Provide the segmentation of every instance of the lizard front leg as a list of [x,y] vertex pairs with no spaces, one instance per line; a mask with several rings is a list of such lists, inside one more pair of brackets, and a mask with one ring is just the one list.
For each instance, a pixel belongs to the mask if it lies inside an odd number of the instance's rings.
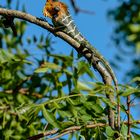
[[[85,41],[87,40],[84,40],[80,42],[80,46],[78,50],[79,54],[79,58],[80,57],[84,55],[87,56],[85,55],[90,55],[89,59],[88,60],[91,65],[92,65],[92,61],[94,57],[94,63],[98,64],[101,60],[96,56],[96,53],[91,49],[93,48],[90,48],[87,42]],[[94,67],[93,65],[94,69],[97,69]]]

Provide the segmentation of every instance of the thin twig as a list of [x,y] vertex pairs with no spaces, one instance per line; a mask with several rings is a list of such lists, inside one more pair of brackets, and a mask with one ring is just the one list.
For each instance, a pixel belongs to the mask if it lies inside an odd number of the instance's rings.
[[130,133],[131,126],[130,121],[131,123],[130,114],[130,94],[127,98],[127,115],[128,125],[127,123],[128,127],[127,138],[127,140],[130,140],[130,136],[131,132]]
[[90,11],[83,9],[79,8],[76,4],[75,0],[70,0],[72,6],[76,14],[79,12],[81,12],[89,14],[96,14],[92,11]]
[[117,126],[116,126],[118,130],[119,132],[120,130],[120,97],[121,96],[117,95]]
[[[54,140],[59,138],[67,134],[72,133],[76,131],[77,131],[81,130],[83,126],[73,126],[65,129],[60,132],[60,131],[55,129],[53,130],[47,131],[43,133],[41,133],[39,134],[28,138],[28,140],[38,140],[40,138],[53,135],[58,133],[58,135],[54,137],[49,139],[50,140]],[[96,123],[98,124],[89,124],[85,126],[85,128],[90,129],[90,128],[103,127],[108,126],[108,124],[100,123]],[[132,125],[133,124],[140,124],[140,120],[135,120],[137,121],[130,122],[128,123]],[[127,120],[126,122],[123,122],[124,124],[128,124]]]
[[[58,134],[58,135],[54,137],[49,139],[50,140],[54,140],[59,138],[69,133],[72,133],[81,129],[83,126],[73,126],[68,128],[67,128],[60,132],[60,134]],[[59,130],[50,130],[52,131],[47,131],[47,132],[36,135],[28,138],[28,140],[36,140],[43,137],[53,135],[59,132]],[[99,123],[95,124],[90,124],[84,127],[91,129],[89,128],[102,127],[107,125],[102,123]]]
[[[18,93],[24,95],[29,95],[29,94],[29,89],[25,88],[22,88],[18,89],[18,91],[15,91]],[[30,95],[31,96],[35,97],[39,99],[43,97],[44,96],[38,93],[35,92],[31,94]],[[14,89],[10,89],[8,90],[0,91],[0,93],[11,94],[16,93],[12,90]]]
[[134,103],[130,105],[131,107],[135,106],[140,105],[140,102],[136,103]]

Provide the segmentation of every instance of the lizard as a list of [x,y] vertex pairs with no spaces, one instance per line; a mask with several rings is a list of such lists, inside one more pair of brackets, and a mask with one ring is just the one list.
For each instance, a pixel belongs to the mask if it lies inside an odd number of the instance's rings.
[[107,71],[112,79],[114,83],[116,91],[118,87],[118,84],[117,79],[110,65],[106,59],[98,52],[96,48],[91,45],[79,31],[72,18],[69,12],[68,8],[66,4],[62,2],[54,0],[47,0],[43,10],[43,13],[45,17],[50,17],[48,18],[52,19],[53,24],[56,29],[59,29],[71,37],[75,40],[80,44],[80,46],[84,47],[85,51],[82,52],[85,53],[89,53],[89,51],[92,55],[92,57],[96,57],[98,61],[96,62],[101,62],[101,63]]

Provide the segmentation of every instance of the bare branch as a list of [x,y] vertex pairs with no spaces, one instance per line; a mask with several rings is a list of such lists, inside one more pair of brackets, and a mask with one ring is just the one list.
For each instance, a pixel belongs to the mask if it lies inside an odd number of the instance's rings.
[[117,97],[117,114],[118,112],[117,116],[118,114],[117,119],[117,126],[119,132],[120,130],[120,120],[121,122],[120,118],[120,114],[121,110],[120,105],[120,98],[118,94]]
[[[29,95],[29,90],[26,88],[21,88],[16,91],[16,92],[23,95]],[[0,91],[0,95],[1,93],[10,94],[15,94],[15,92],[11,89],[9,90]],[[32,96],[40,99],[44,96],[38,93],[35,92],[30,95]]]
[[[74,126],[67,128],[61,131],[60,134],[58,129],[57,131],[56,129],[42,133],[28,138],[28,140],[36,140],[40,138],[53,135],[58,133],[58,135],[54,137],[49,139],[50,140],[54,140],[59,138],[67,134],[72,133],[76,131],[77,131],[81,130],[83,126]],[[84,127],[88,129],[92,128],[101,127],[108,126],[108,124],[100,123],[96,123],[98,124],[89,124]],[[128,123],[132,125],[133,124],[140,124],[140,120],[135,120],[137,121],[130,122]],[[122,122],[125,124],[128,124],[127,120],[126,122]]]
[[89,14],[94,14],[94,12],[92,11],[85,10],[78,7],[76,4],[75,0],[70,0],[72,6],[75,12],[76,13],[81,12]]
[[[59,138],[69,133],[72,133],[81,129],[83,126],[73,126],[71,127],[70,127],[64,130],[62,130],[60,134],[59,134],[55,137],[48,139],[50,140],[54,140]],[[43,137],[48,136],[55,134],[59,132],[59,130],[50,130],[52,131],[47,131],[47,132],[36,135],[28,138],[28,140],[36,140]],[[90,124],[86,126],[85,127],[85,128],[89,128],[102,127],[106,125],[107,124],[100,123],[96,123],[98,124]]]
[[128,125],[127,123],[128,127],[127,138],[127,140],[130,140],[130,136],[131,132],[130,131],[131,127],[130,120],[131,122],[130,117],[130,96],[128,96],[127,99],[127,115]]

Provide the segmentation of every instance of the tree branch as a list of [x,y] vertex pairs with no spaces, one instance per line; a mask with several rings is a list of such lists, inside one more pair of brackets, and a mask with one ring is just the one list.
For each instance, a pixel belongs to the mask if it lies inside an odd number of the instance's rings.
[[92,11],[85,10],[78,7],[76,4],[75,0],[70,0],[72,6],[76,14],[79,12],[81,12],[89,14],[94,14],[94,12]]
[[[65,41],[73,47],[79,53],[83,55],[88,61],[92,63],[92,65],[100,74],[102,78],[104,83],[107,85],[111,85],[112,81],[112,79],[110,75],[106,69],[99,63],[98,62],[98,58],[97,58],[92,54],[92,50],[90,51],[85,48],[83,49],[81,49],[81,45],[76,41],[65,33],[61,31],[57,31],[57,33],[55,30],[48,22],[40,20],[40,19],[36,17],[26,13],[15,10],[9,10],[4,8],[0,8],[0,15],[6,16],[10,16],[21,19],[25,20],[29,22],[37,25],[43,28],[48,30],[50,32],[56,36],[57,36]],[[114,114],[113,110],[109,107],[109,113],[108,117],[109,121],[109,125],[113,128],[114,128]],[[108,97],[112,103],[114,99],[114,95],[111,93],[112,94],[108,94]],[[87,51],[88,51],[88,53],[84,53]]]
[[[28,138],[28,140],[38,140],[40,138],[53,135],[58,133],[58,135],[54,137],[49,139],[50,140],[55,140],[67,134],[72,133],[76,131],[77,131],[81,130],[83,126],[74,126],[67,128],[61,131],[60,134],[58,129],[57,131],[56,129],[45,132],[34,136]],[[96,123],[98,124],[89,124],[84,127],[88,129],[92,128],[101,127],[108,126],[108,124],[100,123]],[[132,125],[133,124],[140,124],[140,120],[135,120],[137,121],[130,122],[127,121],[122,123],[127,124],[128,124],[128,123]]]
[[[21,88],[17,90],[16,93],[19,93],[23,95],[29,95],[29,90],[26,88]],[[33,93],[29,96],[32,96],[36,98],[40,99],[44,96],[36,92]],[[10,94],[15,94],[15,93],[11,88],[10,90],[6,90],[0,91],[0,95],[1,93]]]
[[[72,133],[81,129],[83,126],[73,126],[68,128],[67,128],[61,131],[61,133],[54,137],[49,139],[50,140],[54,140],[59,138],[67,134]],[[52,131],[48,131],[34,136],[28,138],[28,140],[36,140],[40,138],[48,136],[53,135],[59,132],[59,130],[50,130]],[[100,123],[96,123],[98,124],[90,124],[85,126],[85,128],[89,128],[87,129],[98,127],[102,127],[106,125],[107,124]]]
[[127,138],[127,140],[130,140],[130,136],[131,132],[130,133],[131,126],[130,121],[131,123],[130,116],[130,94],[127,98],[127,115],[128,125],[127,123],[128,127]]

